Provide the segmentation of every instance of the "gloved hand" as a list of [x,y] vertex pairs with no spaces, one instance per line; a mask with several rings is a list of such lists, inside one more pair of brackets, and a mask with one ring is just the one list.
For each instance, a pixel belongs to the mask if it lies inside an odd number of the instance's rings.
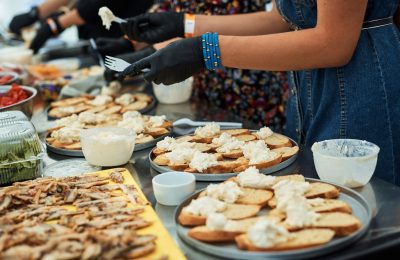
[[[146,48],[139,51],[132,52],[116,56],[130,63],[133,63],[138,61],[152,54],[157,51],[151,46]],[[110,82],[119,79],[120,73],[109,69],[104,70],[104,78],[106,82]]]
[[114,56],[123,53],[129,52],[133,52],[134,48],[131,42],[128,40],[124,38],[120,38],[116,39],[112,38],[97,38],[96,40],[96,44],[98,48],[98,50],[103,57],[107,55],[112,56]]
[[49,18],[45,21],[42,22],[40,27],[37,31],[36,35],[31,44],[30,47],[36,54],[38,51],[45,43],[49,38],[56,36],[62,32],[64,30],[60,25],[58,21],[58,16],[54,16]]
[[203,57],[202,48],[201,37],[194,37],[173,42],[164,48],[163,48],[151,55],[132,64],[123,71],[120,76],[122,78],[129,75],[134,76],[142,73],[142,70],[147,68],[150,71],[145,72],[143,76],[148,82],[153,81],[157,84],[163,83],[163,84],[168,85],[182,81],[191,76],[201,71],[205,66]]
[[20,35],[21,33],[21,29],[27,26],[29,26],[39,20],[39,16],[38,9],[35,5],[35,7],[32,7],[32,8],[29,12],[17,15],[13,17],[9,25],[9,27],[10,31],[16,34]]
[[127,18],[127,23],[121,23],[120,25],[121,29],[130,39],[138,41],[152,44],[168,40],[177,37],[184,37],[184,13],[167,12],[162,13],[148,13],[144,14],[128,19]]

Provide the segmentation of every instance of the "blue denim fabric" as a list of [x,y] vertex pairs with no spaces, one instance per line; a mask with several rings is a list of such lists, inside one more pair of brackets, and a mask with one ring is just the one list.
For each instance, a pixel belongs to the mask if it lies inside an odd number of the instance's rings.
[[[310,146],[317,141],[335,138],[353,138],[367,140],[377,144],[381,149],[375,175],[390,182],[400,185],[400,74],[400,34],[395,24],[380,27],[362,30],[356,50],[350,62],[344,67],[291,72],[289,77],[290,89],[290,94],[287,106],[287,134],[301,143]],[[315,27],[317,20],[316,0],[276,0],[278,9],[286,21],[290,23],[293,29],[302,29]],[[366,21],[393,16],[399,0],[369,0],[365,18]]]

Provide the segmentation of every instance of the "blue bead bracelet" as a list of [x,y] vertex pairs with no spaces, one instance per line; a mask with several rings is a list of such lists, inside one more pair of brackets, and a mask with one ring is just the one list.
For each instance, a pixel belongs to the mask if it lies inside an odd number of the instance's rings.
[[201,38],[202,42],[202,48],[204,61],[205,65],[208,70],[213,70],[221,68],[222,66],[220,54],[218,37],[218,33],[212,33],[208,32],[208,33],[203,34]]

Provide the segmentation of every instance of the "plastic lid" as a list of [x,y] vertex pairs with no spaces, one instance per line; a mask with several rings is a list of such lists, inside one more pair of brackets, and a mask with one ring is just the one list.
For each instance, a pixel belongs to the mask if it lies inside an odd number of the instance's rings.
[[7,111],[5,112],[0,112],[0,126],[13,124],[18,121],[28,121],[28,119],[24,113],[20,111]]
[[56,178],[76,176],[82,175],[86,173],[96,172],[101,170],[101,167],[97,166],[90,165],[85,159],[67,159],[69,160],[65,160],[48,165],[44,170],[43,176],[53,177]]
[[25,121],[18,121],[10,125],[6,125],[0,126],[0,160],[1,164],[5,159],[3,158],[10,158],[10,155],[20,159],[26,159],[33,158],[40,154],[43,150],[40,140],[32,123]]

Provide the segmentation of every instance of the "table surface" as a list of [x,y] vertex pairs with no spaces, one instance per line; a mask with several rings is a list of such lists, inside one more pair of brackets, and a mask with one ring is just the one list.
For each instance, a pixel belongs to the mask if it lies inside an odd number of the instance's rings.
[[[391,184],[373,177],[369,184],[355,190],[362,194],[373,210],[373,219],[368,233],[361,240],[347,248],[330,255],[324,256],[324,258],[338,258],[345,259],[363,255],[383,249],[387,246],[391,246],[395,243],[400,246],[400,187]],[[177,242],[183,251],[189,259],[218,259],[194,249],[187,245],[178,238],[175,229],[174,213],[175,207],[164,206],[157,203],[154,196],[151,183],[152,177],[158,173],[151,169],[148,159],[148,155],[151,149],[147,149],[141,151],[135,152],[130,163],[125,166],[140,185],[144,193],[152,204],[163,223],[171,235]],[[149,114],[166,115],[168,119],[173,120],[185,117],[195,120],[214,121],[224,121],[239,122],[242,120],[234,115],[218,108],[208,106],[205,102],[190,102],[174,105],[170,105],[158,104]],[[276,173],[273,175],[283,175],[291,173],[300,173],[307,177],[314,178],[318,178],[317,174],[314,167],[311,150],[307,148],[301,148],[298,158],[294,163],[287,168]],[[32,120],[39,132],[42,132],[48,125],[47,119],[45,113],[40,113],[33,116]],[[62,156],[49,152],[44,160],[46,166],[59,161],[72,158],[70,157]],[[201,189],[207,186],[210,182],[197,182],[196,189]],[[250,128],[256,127],[251,123],[246,121],[242,121],[245,127]]]

